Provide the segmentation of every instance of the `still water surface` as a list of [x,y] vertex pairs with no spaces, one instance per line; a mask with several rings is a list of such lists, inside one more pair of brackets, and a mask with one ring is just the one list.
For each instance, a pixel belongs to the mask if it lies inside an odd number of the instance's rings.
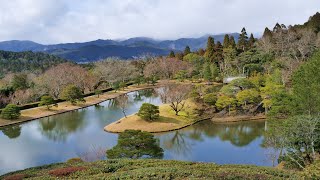
[[[0,174],[50,163],[63,162],[70,158],[82,156],[87,152],[99,149],[104,149],[112,148],[117,142],[118,135],[102,131],[105,126],[117,120],[124,116],[120,108],[117,107],[114,100],[108,100],[98,105],[75,111],[30,122],[17,126],[11,126],[0,130]],[[271,166],[271,162],[266,159],[266,151],[261,145],[264,138],[263,134],[265,126],[265,122],[246,122],[227,124],[214,124],[210,121],[205,121],[192,126],[178,131],[159,134],[155,136],[160,139],[160,144],[164,151],[164,159],[171,159],[204,162],[214,162],[220,164],[252,164],[266,166]],[[156,96],[149,90],[135,92],[129,93],[129,103],[126,109],[127,114],[131,114],[136,113],[142,104],[146,102],[158,105],[161,104],[160,98]]]

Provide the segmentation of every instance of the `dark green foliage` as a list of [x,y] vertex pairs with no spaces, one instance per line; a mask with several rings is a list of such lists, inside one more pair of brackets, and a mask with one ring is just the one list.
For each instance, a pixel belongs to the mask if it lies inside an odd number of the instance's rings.
[[205,56],[210,59],[210,61],[214,62],[213,61],[213,59],[212,59],[214,55],[215,49],[215,45],[214,38],[210,36],[211,37],[208,37],[207,47],[206,51]]
[[191,52],[189,45],[188,47],[187,45],[184,51],[184,56],[190,54]]
[[163,156],[163,150],[159,145],[158,140],[154,138],[154,136],[150,133],[137,130],[127,130],[121,133],[120,134],[118,140],[118,144],[111,149],[107,150],[106,154],[109,159],[128,158],[134,159],[143,158],[162,158]]
[[68,85],[70,86],[65,87],[62,92],[61,95],[61,99],[68,101],[69,101],[74,105],[78,102],[85,102],[85,99],[83,98],[83,94],[81,90],[76,86],[72,85]]
[[67,61],[63,59],[55,56],[43,53],[35,53],[30,51],[24,52],[17,52],[1,51],[0,49],[0,77],[6,73],[7,72],[21,72],[25,71],[38,72],[42,72],[47,69],[58,64],[66,62]]
[[255,88],[255,86],[249,79],[245,78],[241,78],[233,80],[230,84],[232,86],[234,86],[240,89],[241,90],[249,89],[254,88]]
[[228,48],[230,44],[230,38],[228,34],[227,33],[224,37],[223,46],[224,48]]
[[229,47],[234,48],[236,48],[236,44],[235,40],[233,36],[230,36],[229,45]]
[[120,82],[114,82],[113,84],[112,82],[112,87],[115,91],[116,93],[120,88]]
[[13,104],[9,104],[2,110],[1,115],[1,117],[5,119],[13,120],[14,119],[18,119],[20,115],[20,111],[19,107]]
[[10,125],[12,126],[7,126],[0,129],[0,131],[2,131],[4,135],[6,135],[8,138],[13,139],[14,139],[20,136],[21,132],[21,127],[18,125]]
[[138,116],[145,120],[149,121],[153,121],[159,119],[159,106],[156,106],[152,104],[147,103],[143,103],[138,113]]
[[251,33],[250,37],[248,41],[248,46],[249,48],[253,48],[254,46],[255,41],[256,41],[252,33]]
[[315,53],[311,59],[307,63],[303,65],[294,73],[293,78],[293,97],[296,102],[294,105],[296,105],[296,113],[300,113],[304,114],[315,115],[319,114],[320,110],[320,94],[319,96],[320,88],[320,73],[319,69],[320,65],[320,51],[316,53]]
[[211,106],[215,105],[215,104],[217,100],[217,95],[214,93],[211,93],[207,94],[203,96],[203,101],[207,104],[211,105]]
[[127,87],[127,84],[124,82],[120,82],[119,84],[119,88],[123,90]]
[[56,104],[55,103],[55,102],[53,98],[54,97],[48,96],[42,96],[40,101],[39,106],[46,106],[48,110],[52,107],[49,105],[54,105],[52,104],[58,105]]
[[25,74],[15,74],[12,80],[11,86],[12,86],[14,90],[23,90],[28,88],[29,86],[27,78],[27,75]]
[[170,58],[174,58],[175,56],[175,55],[174,51],[170,51],[170,53],[168,57]]
[[218,41],[215,46],[214,59],[216,63],[221,63],[223,60],[223,47],[221,43],[219,42],[221,41]]
[[247,33],[245,28],[243,28],[239,37],[237,47],[238,45],[238,49],[242,51],[246,51],[248,46],[248,38]]

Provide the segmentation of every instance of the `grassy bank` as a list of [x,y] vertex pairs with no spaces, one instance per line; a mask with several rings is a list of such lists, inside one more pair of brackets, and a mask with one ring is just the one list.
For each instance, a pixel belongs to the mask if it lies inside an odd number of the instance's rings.
[[142,119],[136,114],[128,116],[127,118],[123,118],[115,122],[110,124],[104,128],[106,132],[119,133],[129,129],[134,130],[140,130],[155,133],[171,131],[180,129],[190,125],[197,121],[197,115],[194,110],[196,106],[191,100],[187,100],[184,109],[176,117],[175,113],[168,104],[164,104],[159,106],[160,113],[160,117],[158,120],[150,122]]
[[146,85],[142,85],[138,86],[134,85],[128,87],[124,90],[118,91],[116,92],[112,91],[104,93],[99,95],[99,97],[96,95],[89,96],[84,98],[86,102],[81,104],[73,105],[69,102],[64,102],[58,103],[58,107],[53,107],[49,110],[46,109],[46,107],[39,107],[23,110],[21,111],[21,115],[19,119],[15,120],[9,120],[1,119],[0,117],[0,127],[2,127],[10,125],[18,124],[29,121],[35,120],[41,118],[55,115],[72,111],[88,107],[94,105],[98,104],[104,101],[118,97],[120,95],[125,94],[129,92],[140,90],[157,87],[161,86],[161,82],[156,86]]
[[302,178],[299,173],[291,172],[274,168],[243,165],[218,165],[210,163],[201,163],[166,160],[130,160],[125,159],[121,160],[113,160],[101,161],[90,163],[77,162],[71,163],[56,164],[29,169],[8,174],[0,177],[0,179],[6,179],[17,177],[23,177],[27,179],[55,179],[59,176],[59,179],[255,179],[253,180],[260,179],[264,180],[275,179],[300,179]]

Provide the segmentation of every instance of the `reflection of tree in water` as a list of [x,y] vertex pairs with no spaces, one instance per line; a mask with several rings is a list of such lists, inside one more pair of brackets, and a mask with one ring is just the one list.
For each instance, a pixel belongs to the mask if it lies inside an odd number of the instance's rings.
[[18,138],[20,136],[21,132],[21,127],[18,125],[11,125],[13,126],[8,126],[0,129],[0,131],[2,131],[8,138],[13,139]]
[[242,147],[247,145],[257,138],[262,136],[264,132],[264,122],[244,122],[238,123],[220,124],[216,124],[209,122],[211,121],[206,121],[197,124],[193,127],[195,132],[196,131],[203,131],[206,136],[211,137],[218,137],[223,141],[228,141],[232,144],[239,147]]
[[186,155],[190,153],[188,152],[191,152],[192,144],[189,143],[191,142],[186,139],[188,139],[188,135],[182,131],[175,131],[169,134],[171,136],[166,136],[163,142],[163,144],[166,149],[173,150],[175,153],[182,154]]
[[145,100],[144,99],[144,97],[149,98],[155,96],[156,92],[155,93],[155,89],[146,89],[144,90],[140,90],[135,92],[133,96],[134,97],[134,101],[136,102]]
[[85,112],[83,111],[74,111],[76,112],[71,112],[67,113],[57,116],[50,117],[40,120],[40,127],[41,133],[51,140],[56,141],[65,141],[69,135],[81,129],[85,126],[85,122],[84,117]]

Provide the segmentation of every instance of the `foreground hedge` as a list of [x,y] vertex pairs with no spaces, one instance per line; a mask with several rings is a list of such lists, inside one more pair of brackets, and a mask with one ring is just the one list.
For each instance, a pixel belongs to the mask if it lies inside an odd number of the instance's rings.
[[56,164],[29,169],[8,174],[4,176],[0,177],[0,179],[4,178],[4,179],[17,176],[33,179],[55,179],[59,174],[59,178],[66,179],[252,179],[256,180],[259,179],[263,180],[276,179],[302,179],[301,172],[293,172],[275,169],[275,168],[251,166],[245,165],[218,165],[210,163],[201,163],[161,160],[124,160],[114,160],[100,161],[91,163],[77,162],[60,164]]

